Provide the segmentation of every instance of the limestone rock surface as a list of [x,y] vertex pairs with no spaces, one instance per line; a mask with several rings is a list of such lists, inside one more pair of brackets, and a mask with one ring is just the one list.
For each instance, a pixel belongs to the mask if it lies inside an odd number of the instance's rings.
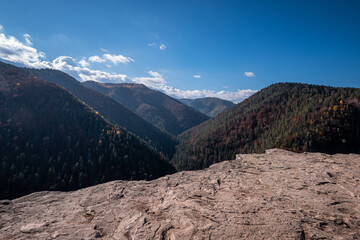
[[264,154],[247,154],[237,155],[237,159],[215,164],[204,170],[180,172],[151,181],[115,181],[71,192],[38,192],[11,201],[7,200],[0,201],[0,239],[179,239],[337,239],[360,239],[360,155],[352,154],[329,155],[317,153],[305,153],[299,154],[273,148]]

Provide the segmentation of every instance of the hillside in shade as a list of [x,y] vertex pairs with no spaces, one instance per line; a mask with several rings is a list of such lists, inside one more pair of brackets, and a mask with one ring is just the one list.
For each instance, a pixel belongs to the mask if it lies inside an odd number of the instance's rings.
[[57,70],[47,69],[25,69],[32,74],[44,80],[60,85],[91,107],[97,111],[108,120],[112,123],[123,127],[137,135],[159,151],[163,153],[166,157],[170,158],[175,150],[175,146],[177,143],[175,138],[166,132],[160,130],[118,102],[108,96],[84,86],[77,80],[65,73]]
[[222,112],[236,105],[233,102],[217,98],[211,97],[205,97],[207,98],[189,99],[180,99],[181,102],[185,104],[210,117],[213,117]]
[[85,86],[107,95],[141,116],[146,120],[156,126],[160,129],[168,132],[174,135],[177,135],[190,128],[199,124],[204,121],[209,119],[209,117],[180,102],[177,100],[161,92],[149,88],[141,84],[125,83],[120,84],[102,83],[88,81],[83,83]]
[[52,83],[47,82],[35,77],[22,69],[0,62],[0,198],[15,198],[38,190],[72,190],[116,179],[153,179],[175,171],[169,163],[143,141],[131,133],[120,127],[116,127],[105,120],[96,112],[64,89]]
[[269,148],[281,148],[299,152],[307,151],[311,152],[338,153],[360,153],[360,89],[350,88],[337,88],[322,86],[292,83],[279,83],[270,86],[258,92],[234,107],[199,125],[185,132],[179,136],[180,141],[173,162],[178,169],[200,169],[225,159],[233,159],[236,153],[260,153]]

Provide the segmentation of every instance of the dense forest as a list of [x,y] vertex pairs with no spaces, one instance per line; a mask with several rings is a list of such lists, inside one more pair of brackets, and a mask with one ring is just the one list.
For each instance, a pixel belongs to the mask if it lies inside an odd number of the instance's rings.
[[281,148],[299,152],[307,151],[311,152],[338,153],[360,153],[360,89],[348,88],[337,88],[322,86],[292,83],[280,83],[271,85],[250,97],[234,107],[199,125],[179,135],[180,143],[172,161],[178,170],[204,168],[213,163],[234,158],[237,153],[260,153],[269,148]]
[[189,99],[180,99],[181,102],[195,109],[200,112],[205,114],[210,117],[213,117],[222,112],[236,105],[233,102],[213,97],[205,97],[207,98]]
[[120,127],[115,126],[103,119],[99,113],[90,108],[81,101],[62,88],[33,76],[24,70],[0,62],[0,198],[15,198],[38,190],[72,190],[116,179],[153,179],[175,171],[173,167],[158,153],[139,138]]
[[162,153],[170,160],[175,151],[175,145],[177,145],[176,138],[170,134],[162,131],[113,99],[112,98],[94,90],[84,86],[78,81],[76,79],[65,73],[57,70],[49,69],[39,69],[26,68],[24,69],[43,80],[58,84],[63,87],[91,107],[97,111],[109,121],[114,124],[116,124],[135,134]]
[[177,100],[161,92],[149,88],[142,84],[126,83],[117,84],[105,83],[99,83],[91,81],[82,83],[86,86],[109,96],[142,117],[149,122],[160,129],[176,136],[184,131],[209,119],[209,117],[184,104]]

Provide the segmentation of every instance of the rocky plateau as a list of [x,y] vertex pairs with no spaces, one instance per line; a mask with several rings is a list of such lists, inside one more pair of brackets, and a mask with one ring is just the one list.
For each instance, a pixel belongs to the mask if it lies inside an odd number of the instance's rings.
[[72,192],[60,192],[48,191],[34,193],[17,199],[0,201],[0,240],[15,239],[174,239],[351,239],[360,239],[360,155],[352,154],[343,154],[329,155],[318,153],[294,153],[278,149],[272,149],[263,154],[240,154],[236,159],[215,164],[204,170],[180,172],[151,181],[114,181]]

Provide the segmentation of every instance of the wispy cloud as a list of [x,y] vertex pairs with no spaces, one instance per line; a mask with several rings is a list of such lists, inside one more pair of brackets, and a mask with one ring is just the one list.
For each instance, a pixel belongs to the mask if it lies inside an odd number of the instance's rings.
[[2,25],[0,23],[0,31],[1,33],[4,29]]
[[255,74],[252,72],[244,72],[244,75],[247,77],[255,77]]
[[157,45],[157,44],[153,42],[154,43],[148,43],[148,46],[153,47],[155,48]]
[[166,49],[166,45],[164,44],[160,44],[160,45],[154,42],[146,44],[150,47],[155,48],[157,48],[159,45],[159,49],[163,51]]
[[201,75],[193,75],[193,77],[198,79],[201,78]]
[[106,60],[96,55],[94,56],[92,56],[87,59],[91,62],[102,63],[106,61]]
[[126,64],[130,62],[134,62],[134,60],[130,57],[126,57],[122,55],[114,55],[106,53],[105,55],[104,53],[102,57],[97,56],[97,55],[89,57],[88,59],[90,62],[103,63],[107,61],[109,61],[116,65],[119,63],[121,63]]
[[107,53],[110,52],[106,49],[102,48],[99,49],[102,51]]
[[160,50],[164,51],[166,49],[166,45],[162,44],[161,44],[159,48],[160,48]]
[[31,36],[30,35],[26,33],[27,34],[22,35],[24,36],[26,45],[30,45],[29,46],[34,44],[31,42]]
[[166,82],[162,75],[160,73],[153,71],[148,71],[148,74],[152,77],[136,77],[131,80],[136,83],[140,83],[148,86],[157,88],[166,84]]
[[123,56],[124,55],[117,55],[105,54],[104,53],[103,58],[110,61],[115,65],[118,65],[116,64],[121,63],[126,64],[130,62],[134,62],[134,60],[132,58]]

